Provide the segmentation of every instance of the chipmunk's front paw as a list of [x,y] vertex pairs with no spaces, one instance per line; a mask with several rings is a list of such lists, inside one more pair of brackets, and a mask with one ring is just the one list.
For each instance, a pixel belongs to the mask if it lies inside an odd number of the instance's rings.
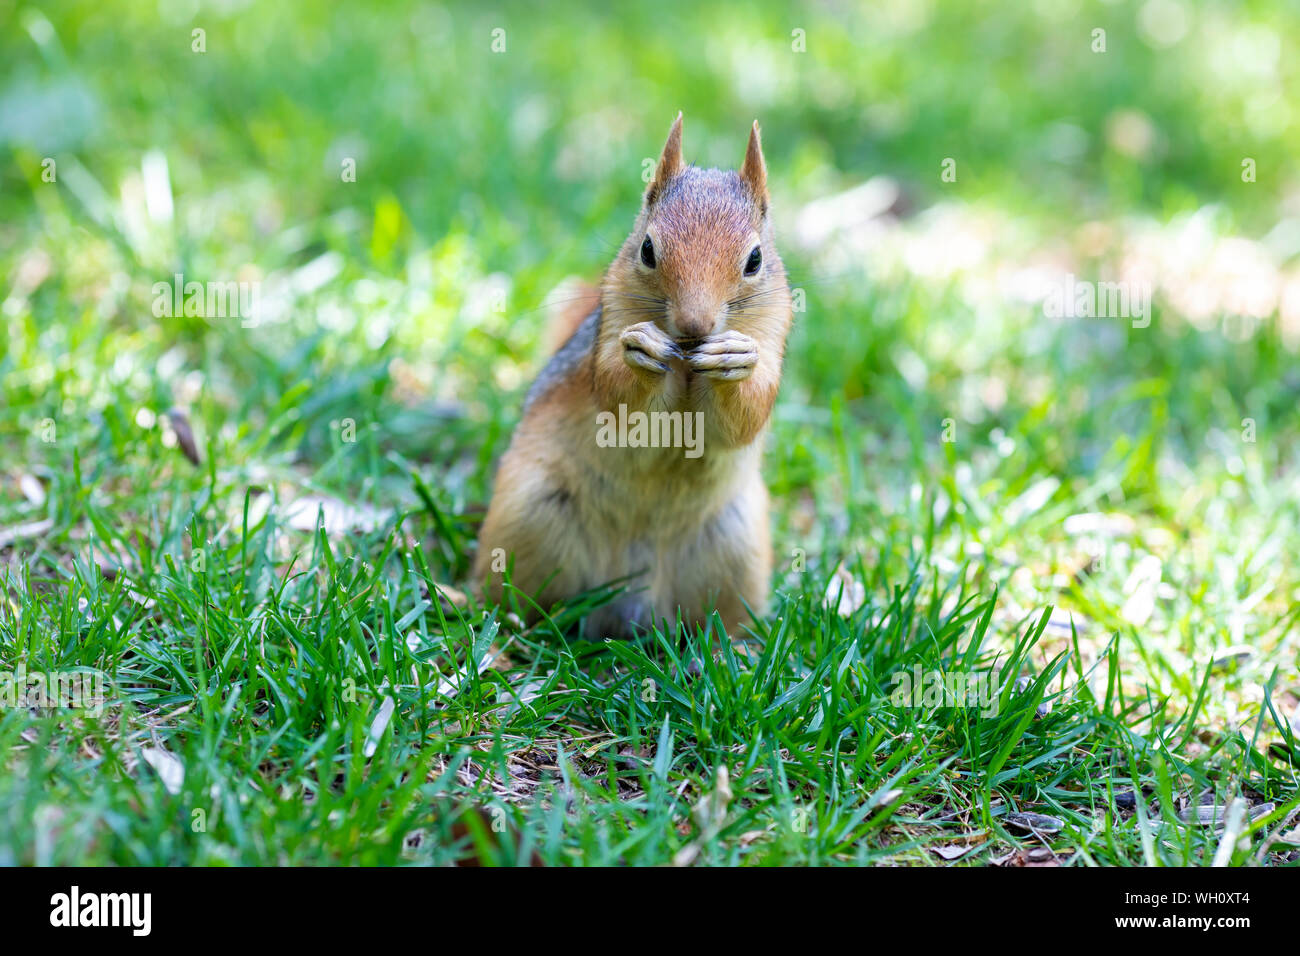
[[624,357],[627,364],[635,369],[660,375],[668,372],[670,358],[681,358],[681,352],[669,337],[652,322],[643,322],[626,328],[620,335],[620,341],[624,349]]
[[758,347],[756,339],[732,329],[717,335],[708,337],[689,354],[688,361],[693,372],[716,380],[734,381],[746,378],[754,371],[758,358]]

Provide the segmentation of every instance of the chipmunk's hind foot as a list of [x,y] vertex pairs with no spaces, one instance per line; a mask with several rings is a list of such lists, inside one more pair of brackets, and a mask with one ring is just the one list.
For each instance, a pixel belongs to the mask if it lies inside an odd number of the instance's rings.
[[639,594],[622,594],[613,601],[594,610],[584,618],[583,634],[587,639],[600,640],[606,639],[627,640],[641,636],[649,630],[653,619],[651,608],[646,596]]

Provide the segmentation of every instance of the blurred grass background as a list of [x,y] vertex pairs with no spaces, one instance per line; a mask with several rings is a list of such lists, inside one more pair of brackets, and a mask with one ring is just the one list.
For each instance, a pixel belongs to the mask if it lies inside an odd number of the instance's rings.
[[[684,110],[686,159],[704,165],[738,165],[751,119],[762,123],[781,248],[808,309],[798,316],[768,459],[782,590],[819,590],[840,561],[935,580],[968,574],[987,596],[1000,588],[1008,621],[1050,602],[1065,633],[1072,613],[1097,657],[1111,633],[1131,639],[1128,677],[1177,711],[1199,699],[1202,670],[1228,649],[1253,644],[1250,664],[1215,670],[1204,718],[1236,728],[1259,716],[1265,682],[1295,708],[1300,640],[1296,635],[1300,346],[1300,15],[1281,0],[744,4],[663,2],[648,6],[260,3],[0,3],[0,527],[52,521],[35,546],[7,541],[13,640],[27,569],[75,583],[90,546],[127,565],[149,565],[205,509],[236,527],[247,489],[307,492],[381,509],[419,505],[413,471],[452,526],[420,530],[439,579],[460,581],[493,468],[543,354],[548,299],[567,278],[599,275],[639,207],[643,162],[657,154],[672,116]],[[1150,327],[1111,318],[1046,319],[1033,290],[1066,272],[1085,278],[1146,279],[1156,288]],[[152,286],[180,273],[189,281],[258,281],[273,314],[254,329],[231,317],[154,316]],[[183,462],[163,413],[184,409],[205,458],[200,469]],[[819,583],[803,583],[788,565],[796,550],[809,556]],[[358,442],[339,441],[344,421],[356,422]],[[940,179],[947,158],[956,160],[956,182]],[[1092,525],[1069,517],[1122,512]]]
[[[708,164],[736,163],[749,118],[762,119],[783,229],[802,205],[884,173],[901,183],[909,210],[952,200],[994,210],[1004,257],[1074,238],[1087,223],[1209,213],[1215,234],[1276,235],[1287,262],[1297,249],[1296,31],[1286,4],[1151,3],[1031,3],[1010,11],[991,4],[761,5],[742,15],[728,5],[672,4],[613,12],[567,5],[543,14],[523,4],[482,10],[414,3],[358,11],[311,5],[6,4],[1,142],[14,158],[0,170],[10,283],[22,262],[44,280],[10,298],[8,366],[51,354],[65,325],[42,321],[66,302],[93,309],[119,362],[151,366],[163,354],[228,386],[201,390],[229,422],[246,422],[284,386],[283,354],[345,377],[312,404],[325,421],[340,414],[353,389],[381,388],[395,357],[412,366],[421,385],[445,398],[483,402],[495,418],[516,396],[470,389],[490,369],[500,385],[517,387],[534,363],[543,297],[567,274],[594,276],[623,236],[636,207],[642,159],[655,155],[668,117],[686,111],[689,158]],[[880,289],[866,255],[821,261],[791,247],[792,271],[815,298],[792,370],[818,404],[875,391],[901,338],[922,353],[972,324],[928,291]],[[188,319],[146,323],[151,284],[178,273],[199,280],[293,278],[300,306],[283,326],[254,337],[232,323]],[[161,224],[146,210],[140,159],[161,150],[176,197],[174,220]],[[1157,334],[1124,343],[1135,368],[1169,376]],[[821,348],[845,312],[856,312],[849,355]],[[42,158],[61,162],[62,188],[41,190]],[[1250,362],[1232,362],[1233,385],[1247,390],[1259,378]],[[939,181],[944,157],[958,161],[957,183]],[[1257,161],[1258,181],[1241,182],[1242,157]],[[356,182],[340,180],[343,159],[356,160]],[[112,396],[125,408],[146,397],[137,390]],[[492,52],[492,30],[505,30],[505,53]],[[203,29],[206,53],[193,52],[192,30]],[[1094,52],[1093,30],[1106,30],[1104,53]],[[999,334],[985,339],[990,350],[1011,345]],[[807,52],[791,51],[800,30]]]
[[[635,209],[642,159],[655,154],[668,117],[685,110],[690,158],[710,165],[736,163],[750,117],[762,119],[784,228],[802,204],[885,173],[902,183],[911,209],[953,199],[997,209],[1004,233],[1070,239],[1083,224],[1145,214],[1161,222],[1210,208],[1216,233],[1261,237],[1285,223],[1284,253],[1297,246],[1296,31],[1287,5],[1153,1],[1139,4],[1038,2],[1007,11],[994,4],[760,5],[742,15],[728,5],[670,3],[613,12],[567,5],[543,14],[523,4],[476,10],[422,3],[356,10],[311,5],[5,4],[2,142],[15,158],[1,172],[11,278],[22,252],[40,248],[52,276],[34,291],[29,312],[10,303],[10,360],[59,328],[34,321],[61,300],[92,303],[110,331],[133,343],[123,357],[180,349],[186,366],[222,367],[238,393],[264,402],[281,383],[248,354],[272,361],[283,339],[206,321],[140,322],[150,284],[179,272],[199,280],[264,279],[316,261],[324,295],[308,295],[285,333],[323,365],[345,364],[359,375],[401,355],[446,396],[465,397],[464,382],[491,368],[510,385],[544,318],[536,308],[561,276],[595,274],[620,240]],[[803,263],[793,248],[794,276],[830,298],[800,333],[802,341],[831,337],[830,312],[877,296],[867,262]],[[897,330],[888,315],[870,316],[885,334],[865,332],[839,376],[817,366],[804,380],[820,402],[889,365],[879,354],[903,332],[922,342],[946,316],[928,314]],[[162,150],[177,199],[174,221],[159,225],[142,206],[141,156]],[[64,189],[40,190],[40,161],[62,161]],[[941,183],[943,158],[957,159],[959,182]],[[1258,182],[1241,182],[1242,157],[1257,161]],[[312,349],[312,334],[326,324],[340,334]],[[356,159],[356,183],[339,177],[343,158]],[[505,30],[505,53],[491,51],[494,29]],[[193,29],[204,30],[205,53],[193,53]],[[1093,52],[1095,29],[1106,30],[1105,53]],[[500,289],[505,311],[483,306]],[[807,52],[791,51],[798,30]],[[340,364],[343,342],[357,349]]]

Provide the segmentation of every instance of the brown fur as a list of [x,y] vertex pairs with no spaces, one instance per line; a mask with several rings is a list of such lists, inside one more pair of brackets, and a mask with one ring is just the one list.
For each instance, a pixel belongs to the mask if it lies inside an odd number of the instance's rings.
[[547,324],[545,342],[548,353],[554,353],[570,339],[582,323],[600,303],[602,289],[588,283],[584,283],[567,291],[563,300],[557,303]]
[[[740,173],[693,168],[682,163],[680,114],[670,132],[635,226],[601,283],[600,307],[589,315],[534,384],[521,422],[497,474],[493,499],[480,536],[474,576],[495,599],[502,594],[501,555],[511,556],[514,585],[536,598],[540,607],[618,578],[632,577],[626,594],[590,615],[587,628],[597,635],[622,636],[657,619],[702,622],[716,608],[730,632],[745,619],[745,601],[760,615],[766,607],[771,566],[766,490],[759,472],[762,440],[778,389],[792,309],[784,269],[771,239],[766,172],[756,123]],[[703,424],[703,456],[687,458],[682,448],[600,447],[596,415],[622,405],[633,411],[701,412]],[[742,274],[755,245],[761,248],[762,266],[754,278]],[[641,262],[641,246],[649,234],[657,261],[652,269]]]

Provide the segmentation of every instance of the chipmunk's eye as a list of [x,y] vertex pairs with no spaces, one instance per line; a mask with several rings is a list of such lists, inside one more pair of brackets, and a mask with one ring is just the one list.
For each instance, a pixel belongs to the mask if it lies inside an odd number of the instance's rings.
[[744,276],[753,276],[757,274],[762,264],[762,256],[760,247],[756,246],[751,252],[745,264],[744,271]]
[[654,268],[656,264],[655,250],[652,241],[647,234],[642,244],[640,250],[640,257],[644,265],[650,268]]

